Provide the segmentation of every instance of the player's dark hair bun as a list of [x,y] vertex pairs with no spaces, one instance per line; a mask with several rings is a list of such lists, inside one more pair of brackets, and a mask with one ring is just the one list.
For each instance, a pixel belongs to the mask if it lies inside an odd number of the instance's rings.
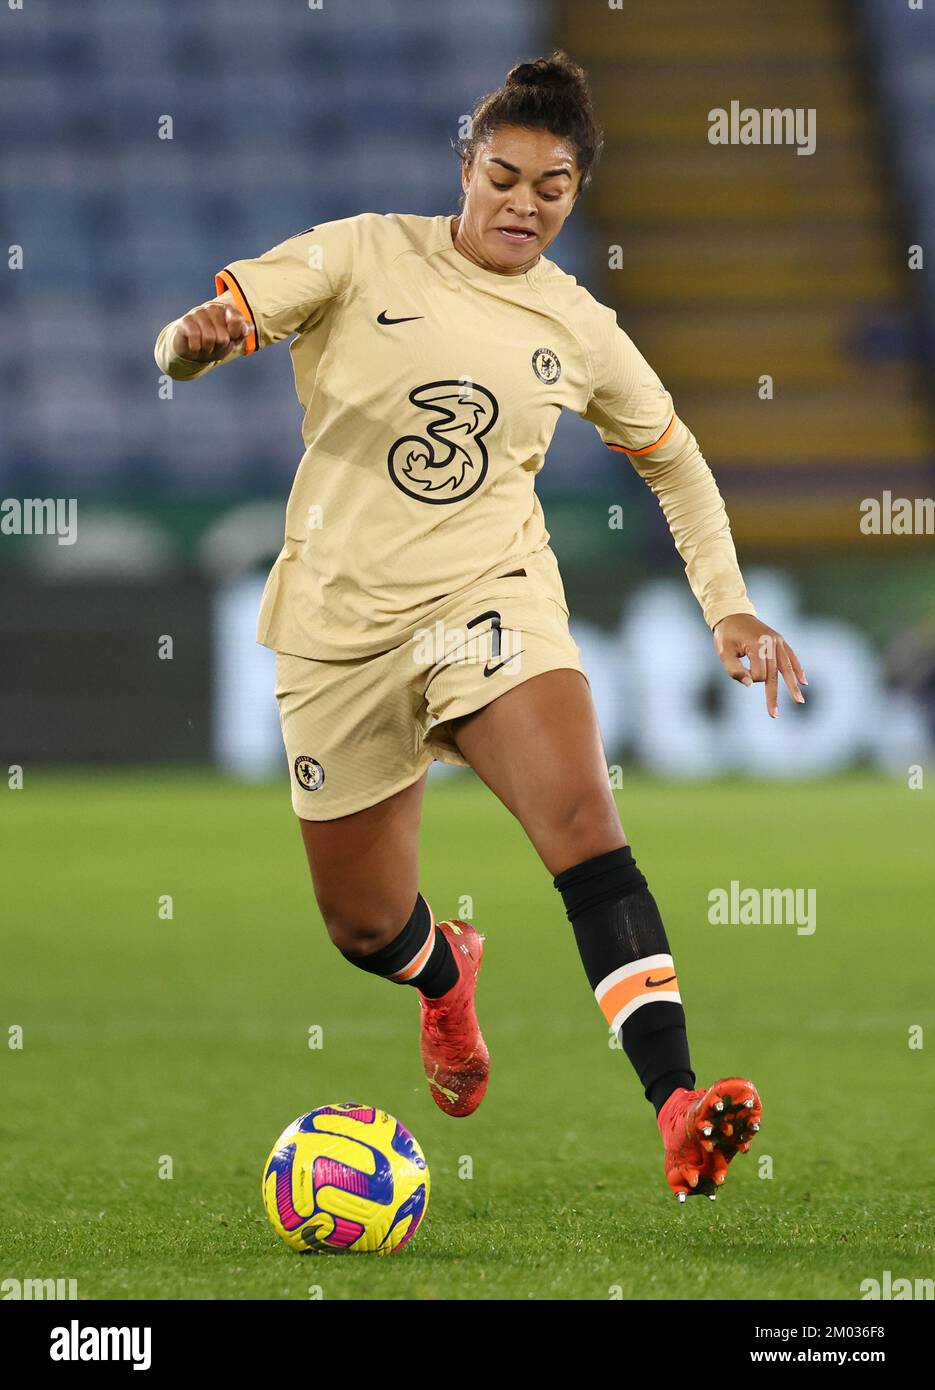
[[587,73],[565,53],[559,50],[551,55],[515,65],[508,74],[502,87],[481,99],[471,116],[470,134],[459,142],[457,148],[462,158],[471,161],[478,145],[498,128],[511,125],[529,129],[541,129],[571,140],[575,147],[578,166],[581,173],[580,191],[588,185],[602,146],[602,135],[595,122]]
[[586,94],[588,89],[587,78],[584,70],[561,52],[556,52],[551,59],[541,58],[516,65],[507,75],[504,85],[539,86],[552,84],[562,86],[575,87]]

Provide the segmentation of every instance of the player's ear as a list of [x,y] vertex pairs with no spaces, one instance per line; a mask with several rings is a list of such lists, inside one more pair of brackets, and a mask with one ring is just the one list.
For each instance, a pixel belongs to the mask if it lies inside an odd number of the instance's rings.
[[461,164],[461,183],[463,192],[467,193],[469,186],[471,175],[471,168],[467,157],[462,157]]

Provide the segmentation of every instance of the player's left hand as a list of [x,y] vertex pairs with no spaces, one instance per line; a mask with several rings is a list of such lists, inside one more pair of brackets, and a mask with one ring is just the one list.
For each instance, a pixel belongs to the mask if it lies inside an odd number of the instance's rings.
[[[714,627],[713,638],[718,655],[727,673],[734,679],[748,686],[765,682],[767,711],[772,718],[778,717],[778,678],[780,671],[793,698],[799,703],[806,702],[798,684],[808,685],[803,668],[791,647],[779,633],[750,614],[731,614],[720,620]],[[743,656],[749,660],[749,670],[742,662]]]

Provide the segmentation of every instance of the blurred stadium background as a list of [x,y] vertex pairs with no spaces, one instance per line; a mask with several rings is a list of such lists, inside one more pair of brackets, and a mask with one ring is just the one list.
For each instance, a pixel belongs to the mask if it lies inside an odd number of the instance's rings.
[[[935,735],[935,564],[932,535],[865,536],[859,526],[862,498],[935,496],[933,275],[908,267],[912,245],[935,252],[935,5],[916,11],[900,0],[775,0],[621,6],[565,0],[326,0],[320,10],[298,0],[42,4],[3,13],[0,97],[3,244],[23,263],[2,277],[0,498],[77,498],[79,541],[0,534],[1,754],[9,764],[213,763],[244,776],[268,777],[281,766],[269,654],[253,645],[253,625],[261,581],[280,544],[286,495],[300,452],[300,417],[284,348],[166,392],[151,353],[160,326],[212,292],[214,269],[316,222],[364,211],[457,211],[457,163],[450,146],[460,118],[514,61],[562,46],[590,70],[607,147],[593,185],[552,254],[607,303],[672,391],[724,491],[748,585],[763,617],[790,637],[810,675],[809,706],[773,726],[751,696],[724,683],[654,498],[580,419],[562,420],[539,486],[599,704],[609,757],[682,777],[742,768],[770,775],[819,775],[863,762],[900,769],[923,761]],[[707,139],[709,109],[740,105],[816,109],[818,148],[712,146]],[[161,636],[173,637],[173,660],[158,659]],[[775,398],[759,399],[759,378],[770,375]],[[669,677],[660,689],[660,623]],[[613,505],[623,505],[622,528],[607,525]]]

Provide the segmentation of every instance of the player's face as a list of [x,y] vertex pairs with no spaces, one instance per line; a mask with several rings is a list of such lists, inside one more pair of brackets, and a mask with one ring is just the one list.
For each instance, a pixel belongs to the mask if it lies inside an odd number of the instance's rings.
[[580,179],[573,143],[544,131],[505,127],[495,130],[476,151],[472,165],[462,165],[462,184],[466,197],[457,235],[458,243],[471,258],[500,273],[521,273],[555,240],[574,205]]

